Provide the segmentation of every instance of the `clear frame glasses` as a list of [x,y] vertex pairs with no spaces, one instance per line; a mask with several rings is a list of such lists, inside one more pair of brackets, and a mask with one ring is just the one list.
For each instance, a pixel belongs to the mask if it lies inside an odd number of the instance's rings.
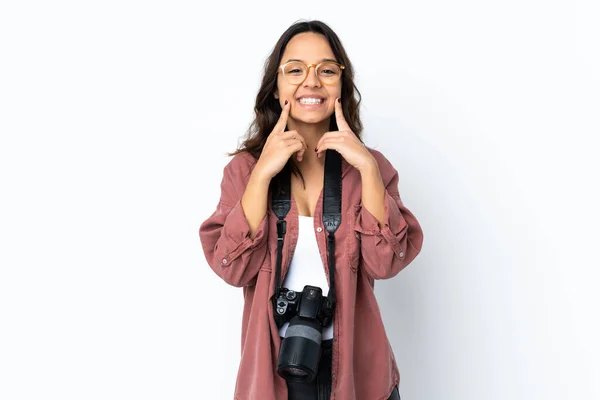
[[326,61],[316,64],[307,65],[303,62],[299,61],[290,61],[290,62],[280,65],[278,71],[282,73],[286,82],[293,85],[298,85],[303,83],[306,78],[311,67],[314,67],[317,76],[321,83],[325,85],[334,85],[341,77],[344,66],[336,62]]

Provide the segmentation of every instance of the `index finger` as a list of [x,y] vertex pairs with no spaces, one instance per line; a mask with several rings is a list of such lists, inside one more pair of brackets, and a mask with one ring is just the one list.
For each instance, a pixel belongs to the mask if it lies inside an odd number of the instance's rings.
[[344,117],[343,113],[343,109],[341,104],[340,101],[336,100],[335,103],[335,114],[338,130],[350,130],[351,132],[351,129]]
[[290,106],[291,108],[291,103],[287,100],[286,99],[286,103],[282,109],[282,111],[280,117],[275,126],[273,130],[275,132],[284,132],[287,124],[287,122]]

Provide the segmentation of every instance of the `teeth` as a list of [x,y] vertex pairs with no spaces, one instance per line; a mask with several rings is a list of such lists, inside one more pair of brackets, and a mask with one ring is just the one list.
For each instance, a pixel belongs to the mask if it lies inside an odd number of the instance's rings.
[[307,98],[303,98],[299,100],[299,101],[304,104],[318,104],[322,103],[322,100],[320,99]]

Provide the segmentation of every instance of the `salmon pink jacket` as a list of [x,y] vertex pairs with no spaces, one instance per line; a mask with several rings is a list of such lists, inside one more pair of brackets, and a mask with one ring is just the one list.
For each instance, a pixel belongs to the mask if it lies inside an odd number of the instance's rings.
[[[380,151],[366,147],[377,161],[385,188],[385,225],[380,229],[377,219],[361,204],[362,191],[360,173],[342,157],[342,213],[341,224],[335,233],[335,279],[337,302],[334,314],[334,338],[332,348],[332,385],[331,400],[387,400],[400,379],[397,363],[387,336],[374,292],[374,280],[393,278],[413,260],[421,250],[423,239],[422,229],[416,218],[402,203],[398,186],[399,176],[397,171]],[[234,395],[234,400],[288,400],[287,381],[278,375],[276,368],[281,340],[274,318],[270,297],[274,294],[277,245],[277,217],[271,208],[271,194],[269,189],[267,212],[259,226],[254,239],[250,238],[250,230],[241,202],[245,189],[257,160],[247,151],[234,156],[224,168],[219,201],[214,212],[200,225],[199,234],[202,248],[210,268],[228,284],[243,288],[244,305],[242,318],[241,355]],[[291,207],[285,219],[287,224],[282,255],[281,283],[285,278],[297,243],[299,219],[296,203],[291,195]],[[314,230],[325,272],[329,282],[329,266],[327,252],[327,232],[322,222],[322,189],[314,213]]]

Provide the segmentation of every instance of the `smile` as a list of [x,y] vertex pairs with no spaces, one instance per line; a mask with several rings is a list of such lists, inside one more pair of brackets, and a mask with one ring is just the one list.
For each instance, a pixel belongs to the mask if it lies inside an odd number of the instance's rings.
[[311,98],[304,98],[297,100],[301,108],[312,109],[316,109],[322,107],[325,102],[325,100],[323,99]]

